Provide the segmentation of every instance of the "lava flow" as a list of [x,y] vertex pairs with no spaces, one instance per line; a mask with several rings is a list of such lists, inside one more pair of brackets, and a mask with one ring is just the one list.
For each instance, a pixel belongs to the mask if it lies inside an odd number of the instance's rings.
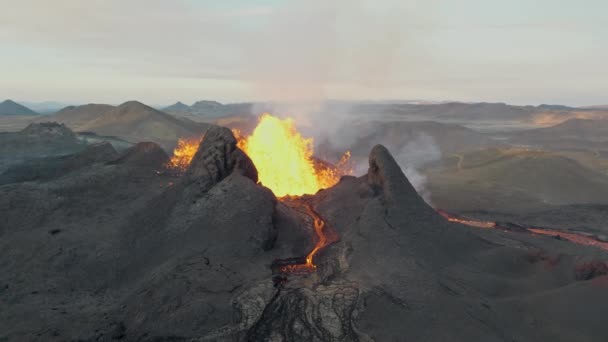
[[[330,187],[337,183],[342,175],[353,174],[350,165],[350,151],[346,152],[335,165],[314,158],[313,142],[312,138],[305,138],[298,132],[292,119],[280,119],[264,113],[250,136],[242,136],[238,130],[232,130],[238,142],[238,147],[247,154],[254,164],[258,172],[258,178],[260,183],[273,191],[277,198],[290,207],[307,216],[311,219],[317,240],[312,250],[304,257],[279,260],[275,261],[275,265],[280,273],[310,272],[315,270],[314,257],[322,248],[337,240],[337,236],[328,228],[326,223],[320,215],[315,211],[310,203],[300,196],[308,194],[313,194],[322,189]],[[172,168],[183,170],[187,168],[198,148],[200,141],[180,139],[170,162]]]
[[608,251],[608,242],[598,240],[592,237],[580,234],[569,232],[565,232],[557,230],[534,227],[523,227],[519,225],[511,223],[504,223],[500,224],[496,222],[476,220],[454,215],[440,209],[435,209],[438,213],[449,221],[479,228],[494,228],[509,231],[513,231],[513,227],[517,227],[516,231],[527,232],[536,235],[543,235],[566,240],[577,244],[597,247]]
[[307,254],[305,258],[299,257],[287,259],[283,259],[275,260],[272,268],[276,268],[279,273],[305,273],[314,271],[317,267],[314,262],[314,257],[321,249],[338,240],[338,238],[334,231],[329,228],[324,220],[313,208],[311,204],[301,197],[293,196],[288,196],[281,198],[283,203],[297,211],[309,217],[312,221],[314,230],[318,239],[313,249]]
[[345,153],[336,166],[316,161],[313,157],[313,140],[309,138],[304,138],[297,130],[292,119],[280,119],[267,114],[263,114],[252,134],[247,137],[241,137],[238,131],[234,132],[238,140],[238,145],[252,160],[258,171],[258,176],[261,184],[271,189],[279,199],[292,208],[308,216],[312,221],[317,240],[312,250],[307,254],[305,259],[295,258],[274,261],[280,273],[287,273],[310,272],[315,270],[314,257],[318,251],[335,241],[337,237],[329,233],[326,223],[315,211],[310,203],[298,196],[315,193],[321,189],[334,186],[342,175],[352,173],[349,166],[350,151]]
[[491,221],[485,221],[473,220],[455,216],[448,213],[440,209],[436,209],[438,213],[449,221],[463,224],[480,228],[496,228],[497,224]]
[[168,163],[168,166],[173,169],[183,172],[187,169],[191,162],[204,136],[199,138],[179,139],[177,147],[174,149],[173,154],[171,158]]

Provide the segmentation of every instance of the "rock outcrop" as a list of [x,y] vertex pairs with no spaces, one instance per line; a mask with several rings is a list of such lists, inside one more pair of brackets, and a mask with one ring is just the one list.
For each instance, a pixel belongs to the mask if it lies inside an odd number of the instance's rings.
[[187,181],[197,183],[199,188],[203,193],[233,172],[235,172],[250,179],[255,183],[258,181],[257,171],[253,163],[245,153],[236,147],[237,142],[231,131],[225,127],[213,126],[208,130],[195,155],[186,174]]
[[44,122],[42,123],[31,123],[20,132],[21,134],[26,135],[40,137],[56,137],[71,138],[75,138],[75,134],[67,127],[63,124],[55,122]]
[[123,164],[133,166],[137,166],[157,168],[161,168],[169,161],[169,157],[165,151],[157,144],[152,142],[141,142],[126,150],[119,158],[112,162],[114,164]]
[[[386,148],[377,145],[371,153],[369,174],[359,177],[343,177],[337,185],[302,198],[340,237],[314,255],[315,272],[273,274],[271,266],[277,258],[300,257],[314,243],[312,221],[286,202],[278,202],[271,191],[256,183],[256,168],[238,148],[232,134],[227,129],[212,128],[202,143],[189,170],[183,175],[154,171],[168,159],[156,144],[139,144],[114,162],[93,164],[71,172],[70,176],[0,186],[0,340],[169,341],[473,341],[606,341],[606,327],[600,317],[608,316],[608,293],[603,283],[605,267],[580,265],[580,260],[605,260],[603,252],[550,238],[467,227],[445,221],[417,195]],[[542,248],[542,258],[533,256]]]

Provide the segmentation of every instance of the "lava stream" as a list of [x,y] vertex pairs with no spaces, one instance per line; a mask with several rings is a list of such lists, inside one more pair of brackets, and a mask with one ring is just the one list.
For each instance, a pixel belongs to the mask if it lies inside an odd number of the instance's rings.
[[[279,267],[279,272],[310,271],[315,271],[314,257],[318,251],[337,240],[337,236],[333,230],[328,229],[326,223],[305,199],[299,196],[313,194],[322,189],[328,188],[339,182],[341,176],[352,174],[352,166],[350,162],[351,153],[347,150],[335,165],[326,162],[314,157],[313,139],[303,137],[297,129],[293,119],[281,119],[266,113],[260,116],[258,124],[251,134],[247,136],[242,135],[240,131],[232,130],[239,148],[248,155],[256,168],[260,184],[270,189],[283,202],[287,205],[310,218],[317,238],[314,248],[304,257],[276,260],[273,267]],[[180,139],[168,166],[179,171],[186,171],[199,147],[201,139]]]
[[275,265],[278,266],[279,273],[288,273],[311,272],[315,271],[317,266],[314,262],[314,257],[321,249],[338,240],[337,236],[327,225],[325,221],[314,209],[311,204],[307,202],[300,197],[292,196],[286,196],[279,199],[286,205],[308,216],[312,221],[314,230],[318,240],[312,250],[306,255],[305,259],[299,258],[293,258],[275,261]]
[[501,224],[491,221],[487,221],[475,220],[454,215],[440,209],[435,209],[438,213],[449,221],[479,228],[494,228],[509,231],[514,230],[507,226],[510,225],[518,227],[518,231],[522,231],[537,235],[544,235],[563,239],[580,245],[593,246],[608,251],[608,242],[598,240],[594,238],[580,234],[550,229],[546,229],[535,227],[522,227],[516,224]]

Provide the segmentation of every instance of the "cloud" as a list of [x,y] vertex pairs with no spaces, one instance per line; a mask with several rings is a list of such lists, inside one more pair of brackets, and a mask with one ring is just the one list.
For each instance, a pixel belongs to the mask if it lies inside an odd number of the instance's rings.
[[[128,78],[144,87],[149,86],[149,79],[172,78],[177,84],[181,78],[231,81],[238,84],[241,99],[278,99],[291,101],[327,97],[350,99],[408,98],[507,101],[557,102],[566,96],[602,99],[607,89],[603,61],[608,55],[608,49],[599,42],[607,35],[601,24],[590,24],[586,16],[604,12],[598,5],[584,7],[570,0],[564,8],[577,8],[578,18],[560,15],[555,7],[537,13],[531,10],[529,21],[522,21],[517,13],[508,10],[524,4],[522,0],[500,5],[500,12],[494,6],[465,0],[457,5],[444,0],[332,0],[288,0],[260,5],[245,1],[141,0],[0,0],[0,37],[3,43],[3,52],[0,56],[0,70],[5,76],[9,70],[36,85],[42,82],[37,75],[44,68],[54,71],[58,86],[66,73],[89,75],[99,83],[97,75],[105,73],[104,87],[110,91]],[[9,89],[18,79],[0,79],[0,88]],[[21,62],[28,55],[39,56],[35,64]],[[149,96],[155,99],[180,94],[161,95],[160,90]],[[67,89],[65,94],[73,94],[79,87]],[[222,96],[217,91],[204,96]],[[572,23],[564,30],[563,22]]]

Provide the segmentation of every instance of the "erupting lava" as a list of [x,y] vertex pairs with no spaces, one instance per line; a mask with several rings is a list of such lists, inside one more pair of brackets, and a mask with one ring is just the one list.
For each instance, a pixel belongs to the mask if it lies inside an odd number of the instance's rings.
[[[324,220],[319,216],[308,202],[298,196],[315,193],[321,189],[330,187],[336,184],[342,175],[351,174],[353,170],[350,166],[350,152],[346,152],[335,166],[315,159],[313,155],[313,139],[305,138],[298,132],[292,119],[280,119],[264,113],[260,118],[258,124],[250,136],[242,136],[238,130],[232,130],[238,142],[238,147],[246,153],[253,162],[257,170],[260,183],[272,190],[275,195],[286,204],[308,216],[312,219],[314,231],[318,238],[314,247],[307,255],[305,259],[297,258],[276,261],[284,264],[280,268],[280,272],[310,272],[316,269],[313,258],[320,249],[337,240],[336,236],[330,234]],[[187,169],[203,138],[199,139],[179,139],[178,144],[169,163],[170,167],[183,171]]]
[[177,147],[174,149],[173,154],[169,162],[169,167],[176,169],[183,172],[187,169],[191,162],[194,156],[198,149],[199,145],[202,140],[204,136],[199,138],[179,139]]
[[257,169],[260,182],[274,192],[277,197],[281,197],[289,195],[296,196],[315,193],[319,190],[335,185],[341,176],[351,172],[346,168],[350,155],[349,151],[344,155],[336,167],[317,167],[313,158],[313,140],[305,138],[298,132],[292,119],[280,119],[264,113],[260,118],[258,125],[249,137],[241,137],[238,131],[234,131],[238,141],[238,146],[251,158]]
[[309,203],[297,197],[306,194],[313,194],[321,189],[333,186],[339,181],[341,175],[353,173],[349,167],[350,152],[346,152],[335,167],[328,164],[319,162],[315,163],[313,156],[313,139],[305,138],[298,132],[292,119],[280,119],[264,113],[260,118],[258,124],[251,135],[243,138],[238,131],[233,131],[238,140],[238,147],[250,157],[257,169],[259,181],[265,186],[271,189],[278,198],[295,209],[299,209],[312,219],[314,230],[318,240],[313,248],[307,255],[305,260],[296,259],[289,259],[290,263],[280,267],[280,272],[308,272],[316,269],[313,258],[319,250],[336,240],[335,236],[330,237],[324,220],[317,214]]

